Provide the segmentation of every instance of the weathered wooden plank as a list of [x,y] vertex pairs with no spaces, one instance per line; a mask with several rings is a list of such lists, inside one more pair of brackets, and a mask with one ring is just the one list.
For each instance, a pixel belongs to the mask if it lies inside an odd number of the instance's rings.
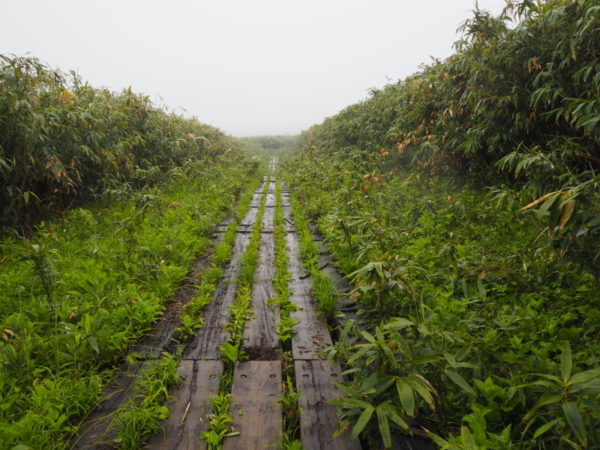
[[243,231],[250,230],[254,224],[257,215],[258,209],[256,208],[249,208],[248,212],[244,218],[241,222],[238,229],[239,231]]
[[[294,328],[295,333],[292,339],[292,351],[294,360],[311,360],[324,359],[320,352],[324,349],[332,345],[331,337],[326,325],[322,321],[318,323],[308,323],[300,321]],[[296,318],[296,313],[291,317]]]
[[261,197],[262,193],[262,191],[266,182],[268,182],[264,178],[263,181],[253,194],[253,196],[250,205],[252,207],[258,207],[260,204]]
[[249,361],[238,364],[234,372],[231,413],[234,430],[239,431],[241,435],[226,438],[224,442],[224,450],[244,450],[274,448],[280,438],[282,431],[282,416],[280,407],[277,402],[281,394],[281,361]]
[[137,361],[134,363],[124,362],[120,368],[116,376],[110,381],[105,389],[105,395],[100,403],[79,430],[78,435],[73,445],[72,449],[107,449],[114,448],[114,442],[117,430],[110,427],[115,411],[136,393],[135,384],[136,376],[141,369],[149,362],[146,361]]
[[262,360],[270,360],[279,358],[280,341],[277,332],[277,325],[280,320],[279,309],[274,305],[269,304],[269,300],[275,296],[272,280],[274,276],[274,240],[272,234],[263,234],[261,239],[259,259],[252,290],[252,309],[254,314],[248,320],[245,327],[242,346],[251,359]]
[[332,343],[328,328],[322,317],[317,314],[315,306],[310,296],[311,286],[311,280],[307,276],[301,264],[299,245],[299,237],[295,234],[286,234],[286,243],[289,257],[288,268],[291,276],[289,285],[291,293],[290,300],[301,308],[290,313],[291,317],[298,321],[292,341],[292,350],[294,359],[320,359],[319,352]]
[[276,198],[274,193],[267,193],[266,196],[267,196],[265,206],[268,207],[275,207],[276,203],[275,200]]
[[200,434],[207,429],[208,425],[207,415],[212,412],[210,398],[218,394],[219,388],[219,378],[223,371],[223,362],[210,360],[202,361],[188,360],[181,363],[178,372],[183,378],[181,385],[173,394],[173,399],[168,404],[170,415],[168,419],[162,426],[162,431],[151,437],[145,448],[152,449],[185,450],[203,449],[207,447],[205,442],[200,439]]
[[340,392],[333,383],[340,378],[340,369],[338,365],[324,361],[295,361],[295,367],[296,387],[300,394],[299,401],[299,406],[301,410],[301,438],[302,444],[305,449],[349,450],[361,448],[360,443],[351,440],[347,432],[334,437],[338,424],[335,406],[328,403],[331,399],[342,396]]
[[263,215],[263,218],[261,231],[266,232],[273,232],[274,230],[274,222],[275,208],[266,208]]
[[218,284],[213,297],[213,301],[207,305],[203,314],[204,320],[204,326],[200,328],[186,348],[184,352],[183,359],[219,359],[219,345],[228,338],[225,327],[229,319],[229,307],[233,301],[236,291],[236,281],[241,264],[241,257],[244,252],[249,241],[249,234],[237,233],[232,254],[232,259],[225,272],[224,276]]

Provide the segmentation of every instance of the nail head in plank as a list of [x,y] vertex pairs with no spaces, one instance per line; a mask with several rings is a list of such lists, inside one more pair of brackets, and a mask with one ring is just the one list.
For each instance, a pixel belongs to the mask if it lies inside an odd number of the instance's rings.
[[226,438],[224,442],[224,450],[253,449],[265,449],[277,444],[281,436],[282,430],[282,415],[278,400],[281,394],[281,361],[248,361],[237,364],[234,373],[231,414],[233,421],[233,430],[240,432],[240,435]]
[[336,413],[336,407],[327,402],[342,395],[332,382],[340,380],[340,369],[338,365],[324,361],[295,361],[295,367],[296,387],[300,394],[299,405],[301,412],[301,439],[303,448],[308,449],[346,450],[361,449],[360,442],[351,440],[348,432],[342,433],[334,437],[339,425]]

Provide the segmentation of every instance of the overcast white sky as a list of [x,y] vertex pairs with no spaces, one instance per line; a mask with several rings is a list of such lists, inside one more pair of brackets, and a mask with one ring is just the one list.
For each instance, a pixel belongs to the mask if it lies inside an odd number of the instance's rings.
[[[367,96],[370,88],[379,87],[415,72],[420,64],[429,62],[431,56],[442,58],[451,55],[457,27],[471,15],[475,0],[169,0],[104,0],[95,2],[79,0],[7,0],[0,3],[0,53],[29,54],[65,71],[73,69],[93,85],[119,90],[129,86],[156,99],[160,96],[164,105],[217,127],[234,136],[297,133]],[[498,14],[504,6],[504,0],[479,0],[480,7]]]

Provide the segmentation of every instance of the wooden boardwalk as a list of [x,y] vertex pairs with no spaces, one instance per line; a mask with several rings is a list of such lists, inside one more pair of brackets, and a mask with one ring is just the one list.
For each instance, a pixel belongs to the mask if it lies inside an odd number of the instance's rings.
[[[258,263],[252,287],[252,316],[246,321],[242,346],[250,360],[237,363],[233,372],[231,409],[232,427],[239,435],[224,438],[224,449],[255,449],[278,448],[282,434],[282,412],[278,401],[282,393],[282,347],[277,331],[280,315],[278,308],[268,301],[276,296],[272,282],[275,271],[274,219],[276,203],[275,180],[266,180],[254,194],[249,211],[238,227],[231,260],[215,290],[212,301],[203,312],[204,324],[186,345],[178,371],[184,381],[173,391],[168,405],[171,416],[161,424],[161,431],[150,437],[145,447],[152,449],[204,449],[207,444],[199,438],[201,433],[207,430],[211,408],[210,399],[219,393],[221,375],[225,368],[220,359],[219,346],[229,338],[226,328],[229,317],[229,309],[236,296],[237,281],[242,261],[263,195],[267,196],[263,217]],[[333,383],[341,378],[339,366],[323,361],[320,351],[332,343],[327,325],[317,313],[311,294],[311,280],[303,269],[299,249],[299,240],[292,218],[288,192],[283,189],[282,204],[285,221],[291,300],[301,308],[290,314],[298,321],[292,341],[292,361],[286,360],[286,364],[292,364],[301,412],[300,438],[304,449],[360,449],[360,442],[350,440],[347,433],[336,434],[338,424],[335,408],[327,401],[341,395]],[[84,425],[73,448],[115,448],[114,431],[107,428],[110,416],[131,394],[131,377],[120,375],[115,378],[115,393],[99,409],[92,424]],[[157,339],[159,346],[137,347],[148,354],[149,359],[157,357],[170,338],[175,325],[165,324],[170,333]],[[223,222],[217,229],[218,234],[226,232],[229,222]],[[266,192],[262,194],[265,183],[269,183]],[[133,372],[139,367],[130,367]]]

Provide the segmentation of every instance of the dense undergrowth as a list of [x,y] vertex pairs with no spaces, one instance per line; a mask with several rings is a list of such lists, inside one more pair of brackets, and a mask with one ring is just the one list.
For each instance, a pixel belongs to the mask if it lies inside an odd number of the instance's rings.
[[[111,368],[120,360],[129,344],[147,332],[187,273],[194,258],[210,249],[215,225],[228,213],[242,190],[256,174],[259,160],[252,160],[241,150],[242,144],[214,128],[167,112],[153,105],[147,97],[128,90],[118,93],[90,86],[73,73],[67,75],[45,65],[35,58],[0,55],[0,234],[0,284],[2,291],[0,310],[0,447],[68,448],[68,435],[76,430],[76,419],[85,415],[96,402]],[[202,324],[198,313],[220,271],[216,268],[205,276],[213,278],[183,312],[181,332],[183,336]],[[145,430],[131,412],[150,411],[164,400],[161,390],[145,383],[159,394],[146,408],[127,408],[127,417],[118,414],[120,434],[135,436]],[[228,259],[226,242],[216,248],[215,260],[222,263]],[[120,432],[128,427],[138,428],[134,433]],[[177,367],[175,358],[163,367]]]
[[304,134],[305,149],[284,164],[285,177],[309,215],[317,222],[341,268],[351,281],[367,332],[359,332],[363,342],[350,347],[342,341],[333,353],[349,368],[345,399],[338,402],[342,418],[373,447],[390,445],[392,433],[417,428],[428,429],[442,447],[450,448],[600,448],[600,355],[598,196],[597,166],[600,159],[600,57],[600,7],[591,0],[572,1],[513,2],[513,15],[494,18],[479,10],[464,26],[465,38],[457,44],[457,53],[400,82],[373,93],[370,99],[348,108]]
[[3,297],[0,307],[2,338],[0,342],[0,386],[2,401],[0,405],[0,439],[2,449],[20,444],[36,448],[60,448],[69,446],[64,436],[74,430],[73,420],[86,413],[94,403],[111,368],[130,343],[147,331],[188,271],[193,259],[210,248],[215,226],[230,210],[240,192],[249,182],[256,167],[246,159],[230,154],[188,163],[186,169],[172,173],[161,186],[125,194],[123,200],[71,210],[60,219],[38,225],[36,233],[27,239],[6,238],[2,241],[0,281]]
[[134,190],[163,181],[165,174],[200,158],[213,157],[241,147],[240,143],[224,135],[221,131],[192,119],[187,119],[154,106],[148,97],[135,93],[128,89],[120,93],[95,88],[84,82],[74,73],[66,74],[45,65],[35,58],[0,55],[0,226],[3,231],[10,229],[31,231],[34,223],[83,202],[93,200],[115,191]]
[[252,306],[252,288],[255,274],[259,259],[262,226],[267,197],[266,193],[269,187],[269,182],[265,179],[261,192],[261,196],[256,217],[251,230],[250,237],[244,252],[241,256],[241,263],[238,275],[235,281],[236,285],[235,297],[229,308],[229,320],[226,325],[226,331],[229,335],[228,339],[219,346],[219,353],[224,365],[224,370],[220,377],[219,394],[211,398],[213,412],[208,415],[208,429],[201,434],[201,439],[205,441],[209,450],[216,450],[223,447],[223,440],[227,437],[232,437],[240,434],[232,429],[233,420],[231,416],[233,378],[236,364],[247,359],[247,354],[242,348],[242,344],[246,322],[253,315]]

